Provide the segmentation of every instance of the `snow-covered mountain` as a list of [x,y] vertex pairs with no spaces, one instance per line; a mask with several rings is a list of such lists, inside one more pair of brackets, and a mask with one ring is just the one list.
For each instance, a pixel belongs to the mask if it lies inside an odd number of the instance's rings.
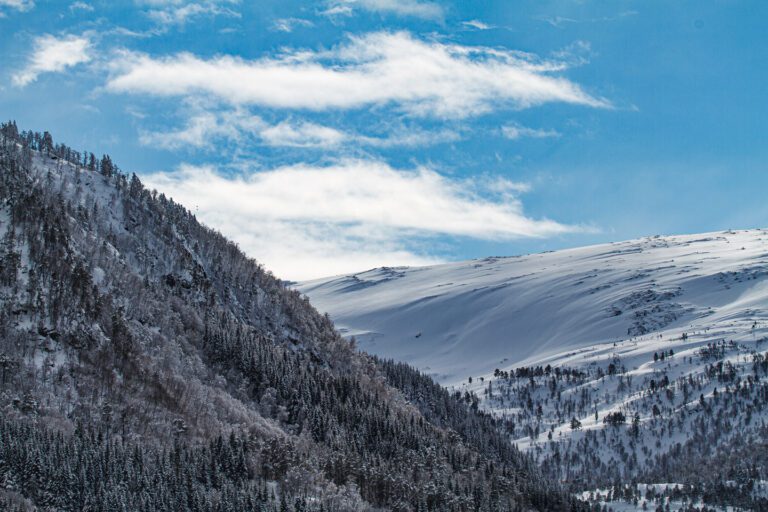
[[611,353],[613,343],[629,340],[654,342],[645,348],[651,351],[659,339],[665,344],[685,332],[717,330],[723,338],[760,333],[768,315],[768,230],[749,230],[678,236],[656,236],[637,240],[517,257],[496,257],[418,268],[378,268],[362,273],[301,283],[298,287],[320,311],[328,312],[341,330],[355,336],[361,349],[381,356],[409,362],[449,385],[461,383],[471,376],[485,375],[495,370],[558,361],[587,347],[604,344]]
[[500,418],[513,444],[533,455],[545,472],[591,500],[618,510],[670,509],[697,510],[705,505],[748,510],[768,510],[768,453],[764,441],[768,427],[768,230],[750,230],[679,236],[657,236],[632,241],[519,257],[493,258],[421,268],[381,268],[354,275],[323,279],[298,285],[321,311],[326,311],[347,334],[355,336],[362,350],[410,363],[433,375],[452,391]]

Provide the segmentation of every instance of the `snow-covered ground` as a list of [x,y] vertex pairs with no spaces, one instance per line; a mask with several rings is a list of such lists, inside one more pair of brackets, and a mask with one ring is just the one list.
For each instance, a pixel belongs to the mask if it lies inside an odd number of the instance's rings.
[[[634,360],[631,351],[623,350],[627,368],[648,362],[647,353],[670,347],[670,340],[677,339],[684,345],[693,338],[703,342],[735,336],[759,336],[768,324],[768,230],[749,230],[678,236],[658,236],[617,243],[515,257],[497,257],[419,268],[380,268],[357,274],[316,280],[297,285],[319,310],[328,312],[342,331],[355,336],[361,350],[411,363],[447,385],[459,385],[472,376],[488,375],[495,370],[545,363],[569,364],[599,355],[610,358],[614,343],[636,347]],[[685,331],[689,339],[679,340]]]

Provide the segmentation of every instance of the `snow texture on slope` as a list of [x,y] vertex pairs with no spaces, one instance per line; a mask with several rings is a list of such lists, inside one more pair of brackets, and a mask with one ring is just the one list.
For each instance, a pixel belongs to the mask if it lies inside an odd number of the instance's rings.
[[459,384],[470,376],[485,375],[497,368],[510,368],[555,359],[586,346],[640,339],[651,334],[679,333],[694,326],[714,327],[765,315],[768,299],[768,230],[754,230],[679,236],[657,236],[630,241],[517,257],[497,257],[419,268],[379,268],[352,275],[315,280],[297,285],[320,311],[327,311],[346,335],[355,336],[361,349],[385,357],[405,361],[422,369],[448,385]]

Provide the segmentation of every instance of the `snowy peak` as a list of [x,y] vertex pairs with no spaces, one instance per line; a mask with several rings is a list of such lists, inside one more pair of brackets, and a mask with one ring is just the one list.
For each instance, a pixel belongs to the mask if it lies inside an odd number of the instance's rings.
[[327,311],[347,335],[355,335],[362,350],[414,364],[448,384],[463,381],[469,376],[487,374],[496,368],[530,364],[566,351],[602,343],[611,343],[655,333],[676,332],[696,326],[741,322],[747,325],[765,317],[768,300],[768,231],[761,230],[678,236],[656,236],[637,240],[517,257],[497,257],[419,268],[380,268],[357,274],[302,283],[298,286],[321,311]]

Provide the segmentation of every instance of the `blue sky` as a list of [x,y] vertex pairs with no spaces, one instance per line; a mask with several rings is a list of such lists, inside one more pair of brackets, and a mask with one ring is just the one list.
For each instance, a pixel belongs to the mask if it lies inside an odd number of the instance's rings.
[[768,57],[768,3],[760,1],[570,1],[322,0],[317,2],[222,0],[137,0],[132,2],[0,0],[0,114],[25,129],[50,130],[57,140],[98,153],[109,153],[123,170],[135,172],[148,184],[182,202],[283,278],[304,279],[386,265],[419,264],[492,255],[516,254],[652,235],[767,226],[768,103],[764,97]]

